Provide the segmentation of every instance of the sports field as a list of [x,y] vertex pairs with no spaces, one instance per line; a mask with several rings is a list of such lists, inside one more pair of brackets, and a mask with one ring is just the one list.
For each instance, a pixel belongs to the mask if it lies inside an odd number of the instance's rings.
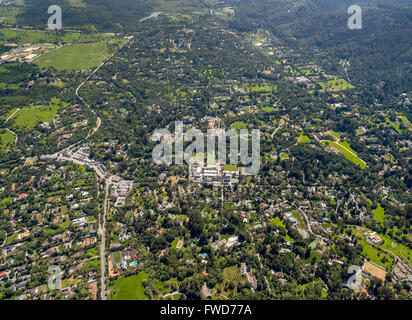
[[120,277],[114,281],[114,285],[109,288],[112,294],[110,298],[112,300],[146,300],[147,296],[144,293],[144,288],[142,282],[149,276],[143,271],[139,273],[139,274],[127,277]]
[[99,65],[111,54],[112,50],[108,48],[111,46],[118,48],[125,41],[121,40],[104,41],[92,43],[82,44],[67,45],[45,54],[36,59],[34,62],[42,68],[53,67],[59,71],[66,70],[75,70],[90,69]]
[[365,266],[365,271],[369,272],[371,275],[382,280],[383,281],[385,281],[386,271],[374,265],[368,261]]

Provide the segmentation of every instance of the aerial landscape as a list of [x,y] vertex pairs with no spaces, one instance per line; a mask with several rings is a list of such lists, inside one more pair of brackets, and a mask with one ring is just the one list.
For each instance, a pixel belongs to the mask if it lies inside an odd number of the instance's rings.
[[0,0],[0,300],[204,300],[412,300],[412,0],[247,0]]

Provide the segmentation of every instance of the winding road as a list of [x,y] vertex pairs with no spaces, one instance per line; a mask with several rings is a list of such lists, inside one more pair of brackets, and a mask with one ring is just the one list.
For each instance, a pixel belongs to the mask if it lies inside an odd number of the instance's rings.
[[[101,236],[100,253],[101,277],[101,300],[107,300],[106,283],[106,269],[105,265],[106,249],[105,241],[106,227],[106,220],[108,204],[108,194],[111,181],[111,177],[107,178],[100,168],[94,165],[84,163],[71,157],[64,157],[62,153],[63,151],[71,149],[80,144],[88,139],[98,131],[101,125],[101,119],[85,100],[80,96],[79,91],[88,80],[119,51],[116,51],[89,74],[87,78],[77,87],[75,92],[76,96],[97,118],[96,126],[91,130],[85,138],[51,155],[45,155],[41,158],[48,159],[53,159],[69,161],[80,164],[86,165],[92,168],[101,179],[105,181],[106,185],[105,190],[105,196],[103,214],[100,218],[100,223],[98,232]],[[133,38],[132,36],[125,45]]]
[[301,212],[304,217],[308,228],[308,232],[315,236],[316,237],[320,238],[321,239],[326,242],[328,241],[327,239],[319,235],[314,233],[311,228],[309,219],[308,218],[308,217],[304,211],[299,207],[297,209]]

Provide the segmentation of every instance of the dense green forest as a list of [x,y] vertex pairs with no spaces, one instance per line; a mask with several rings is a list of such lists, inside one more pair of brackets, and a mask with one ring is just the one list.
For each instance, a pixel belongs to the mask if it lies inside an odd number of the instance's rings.
[[289,1],[275,0],[258,0],[254,1],[232,1],[238,8],[236,17],[229,25],[241,31],[249,31],[264,27],[270,28],[274,33],[286,40],[292,45],[302,46],[309,55],[321,50],[335,61],[330,68],[335,69],[340,60],[350,60],[350,66],[348,74],[352,80],[372,86],[377,85],[382,81],[391,92],[401,93],[406,91],[412,86],[411,69],[412,53],[409,46],[412,41],[412,7],[410,1],[363,1],[359,3],[363,10],[363,29],[355,31],[348,29],[347,24],[348,17],[347,8],[354,2],[349,0],[340,1],[315,0],[306,2],[301,6],[291,8]]

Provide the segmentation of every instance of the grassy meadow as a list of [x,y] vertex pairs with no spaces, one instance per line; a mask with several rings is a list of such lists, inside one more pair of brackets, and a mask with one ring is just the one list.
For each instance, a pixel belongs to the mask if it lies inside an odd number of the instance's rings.
[[120,40],[113,40],[111,41],[105,41],[92,43],[68,45],[49,52],[41,56],[34,62],[42,68],[53,67],[59,71],[66,70],[75,70],[90,69],[99,65],[113,52],[109,47],[111,45],[118,47],[124,42]]

